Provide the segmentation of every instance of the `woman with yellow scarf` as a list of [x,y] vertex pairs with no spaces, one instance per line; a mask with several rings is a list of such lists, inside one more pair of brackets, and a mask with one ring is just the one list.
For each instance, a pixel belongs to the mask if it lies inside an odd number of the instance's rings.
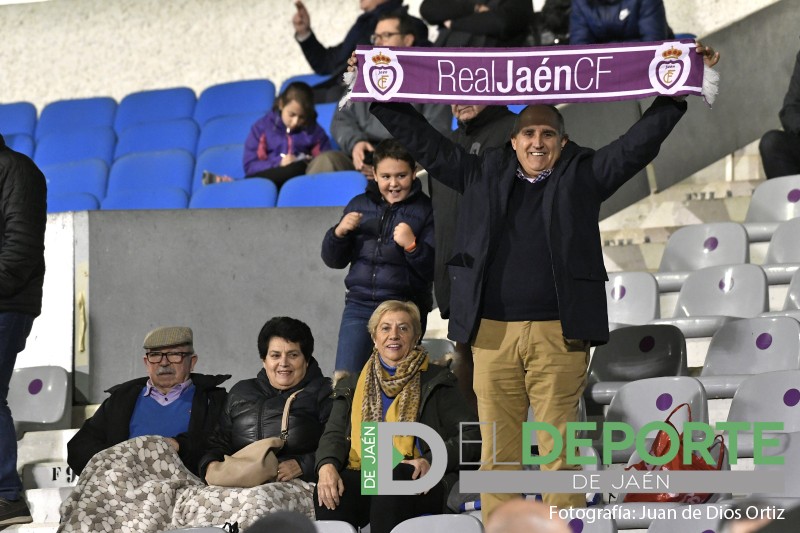
[[[421,324],[419,310],[413,303],[388,300],[379,305],[369,320],[368,328],[375,345],[371,356],[358,376],[348,376],[341,379],[334,389],[332,410],[316,454],[319,479],[314,496],[316,520],[345,520],[357,528],[370,524],[371,533],[390,533],[391,529],[404,520],[424,514],[438,514],[444,511],[447,497],[445,483],[441,481],[425,494],[406,496],[383,495],[373,496],[361,495],[361,422],[418,422],[428,425],[441,436],[447,449],[447,473],[457,472],[459,465],[460,440],[464,441],[462,461],[466,463],[478,461],[480,456],[480,433],[477,425],[466,425],[460,435],[460,423],[477,421],[457,387],[456,378],[447,368],[430,363],[427,352],[420,346]],[[431,454],[429,446],[423,441],[412,436],[394,438],[394,446],[405,458],[393,469],[394,480],[413,480],[426,474],[430,468]]]

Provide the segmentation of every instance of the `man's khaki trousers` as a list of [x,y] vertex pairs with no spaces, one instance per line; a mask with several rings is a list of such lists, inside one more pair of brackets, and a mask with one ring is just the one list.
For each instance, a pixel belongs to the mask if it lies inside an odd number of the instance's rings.
[[[579,401],[584,389],[589,355],[589,343],[581,340],[568,340],[563,337],[560,321],[522,322],[504,322],[482,319],[473,347],[474,359],[474,387],[477,398],[482,441],[481,471],[520,470],[522,457],[522,425],[527,419],[529,404],[533,409],[536,421],[548,423],[556,427],[564,439],[567,422],[576,421]],[[544,503],[562,508],[586,506],[585,495],[581,493],[559,494],[543,493]],[[520,494],[503,494],[481,493],[482,514],[485,524],[496,507],[505,501],[520,497]],[[577,470],[581,467],[566,465],[566,448],[561,453],[555,461],[541,466],[542,470]],[[549,433],[538,430],[537,437],[540,456],[546,456],[553,448],[553,440]],[[536,487],[531,487],[530,492],[542,492]]]

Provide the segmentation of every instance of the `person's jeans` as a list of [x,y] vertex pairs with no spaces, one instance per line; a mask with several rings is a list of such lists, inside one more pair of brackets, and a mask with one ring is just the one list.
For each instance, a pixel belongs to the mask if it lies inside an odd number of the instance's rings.
[[344,306],[339,333],[335,367],[336,371],[344,371],[355,374],[359,374],[372,352],[374,344],[367,328],[368,321],[378,304],[371,305],[358,302],[348,301]]
[[[380,303],[368,304],[347,300],[342,316],[339,333],[335,367],[335,371],[343,371],[359,375],[372,353],[374,343],[367,328],[369,319]],[[427,313],[421,313],[421,332],[420,339],[425,334],[427,322]]]
[[7,401],[10,381],[18,353],[23,350],[34,319],[32,315],[15,312],[0,312],[0,498],[15,500],[19,498],[22,488],[21,481],[16,471],[17,453],[16,434],[12,417]]

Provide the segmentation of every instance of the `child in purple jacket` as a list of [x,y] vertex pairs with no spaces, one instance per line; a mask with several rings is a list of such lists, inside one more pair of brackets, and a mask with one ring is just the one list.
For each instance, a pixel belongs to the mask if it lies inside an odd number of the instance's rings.
[[295,82],[290,84],[276,100],[273,110],[255,122],[245,143],[243,161],[245,177],[258,177],[270,179],[279,187],[289,179],[306,173],[306,168],[312,159],[322,152],[331,149],[329,137],[316,121],[317,115],[314,106],[313,92],[307,83]]

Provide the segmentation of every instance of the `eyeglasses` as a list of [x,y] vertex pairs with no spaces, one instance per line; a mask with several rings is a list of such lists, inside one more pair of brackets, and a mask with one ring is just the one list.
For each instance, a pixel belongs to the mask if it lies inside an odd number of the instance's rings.
[[392,37],[396,35],[402,35],[402,32],[385,32],[383,33],[370,35],[370,43],[375,45],[378,40],[385,41]]
[[185,357],[193,355],[193,352],[150,352],[145,355],[149,363],[161,363],[164,357],[166,357],[168,362],[174,364],[181,363]]

